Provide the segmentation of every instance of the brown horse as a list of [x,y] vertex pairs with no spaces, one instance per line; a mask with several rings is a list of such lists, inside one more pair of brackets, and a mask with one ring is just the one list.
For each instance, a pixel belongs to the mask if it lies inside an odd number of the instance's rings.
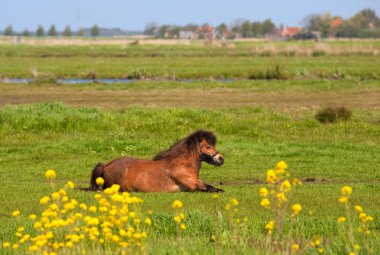
[[199,172],[203,161],[216,166],[222,165],[224,160],[220,152],[215,149],[216,139],[215,135],[210,131],[199,130],[172,145],[168,150],[159,153],[151,160],[138,159],[127,157],[116,159],[106,164],[100,163],[96,166],[92,172],[90,190],[99,190],[100,186],[96,184],[96,179],[101,176],[104,180],[103,189],[116,184],[120,185],[120,191],[157,192],[201,191],[206,192],[222,192],[224,191],[205,183],[199,178]]

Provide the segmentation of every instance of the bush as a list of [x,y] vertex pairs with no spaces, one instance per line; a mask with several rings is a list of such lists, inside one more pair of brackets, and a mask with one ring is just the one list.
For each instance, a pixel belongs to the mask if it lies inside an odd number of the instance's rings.
[[284,70],[281,66],[277,65],[272,68],[262,69],[254,69],[248,74],[248,78],[254,80],[270,80],[275,79],[282,80],[287,78]]
[[329,106],[320,110],[316,115],[316,118],[319,122],[324,123],[332,123],[340,121],[347,121],[351,119],[352,115],[352,111],[343,106],[336,107],[332,106]]

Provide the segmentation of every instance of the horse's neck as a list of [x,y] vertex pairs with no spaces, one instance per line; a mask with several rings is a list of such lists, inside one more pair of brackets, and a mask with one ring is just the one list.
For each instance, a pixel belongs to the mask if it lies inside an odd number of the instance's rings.
[[202,162],[198,157],[184,157],[183,160],[176,160],[172,161],[172,170],[180,169],[184,169],[184,168],[189,171],[193,171],[196,175],[197,176],[199,176],[199,174]]

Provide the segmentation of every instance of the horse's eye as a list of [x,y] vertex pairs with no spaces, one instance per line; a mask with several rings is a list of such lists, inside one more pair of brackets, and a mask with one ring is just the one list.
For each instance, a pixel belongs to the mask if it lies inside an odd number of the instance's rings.
[[210,145],[206,145],[207,150],[208,149],[211,149],[211,146]]

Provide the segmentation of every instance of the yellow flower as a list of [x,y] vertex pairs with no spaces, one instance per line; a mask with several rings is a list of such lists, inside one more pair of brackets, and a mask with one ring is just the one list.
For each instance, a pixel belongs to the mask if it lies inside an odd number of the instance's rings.
[[225,206],[225,210],[229,211],[231,208],[231,206],[228,202]]
[[218,199],[219,197],[219,195],[217,194],[213,194],[212,198],[214,199]]
[[358,255],[354,252],[351,252],[347,255]]
[[29,215],[29,218],[32,220],[36,219],[37,215],[36,217],[36,214],[33,214]]
[[150,218],[146,218],[145,220],[145,224],[150,225],[151,225],[151,219]]
[[265,198],[261,200],[260,205],[263,207],[268,209],[269,207],[270,209],[270,204],[271,204],[269,200],[266,198]]
[[293,252],[297,252],[299,249],[299,245],[297,244],[293,244],[292,246],[292,250]]
[[342,197],[337,200],[341,203],[347,203],[348,202],[348,198],[346,197]]
[[287,169],[288,167],[288,165],[283,161],[281,161],[277,163],[276,167],[279,169]]
[[45,172],[45,177],[48,179],[55,179],[56,175],[56,174],[55,170],[50,169],[46,171]]
[[287,192],[291,189],[291,185],[289,181],[287,180],[286,180],[282,182],[280,187],[282,191]]
[[17,230],[17,232],[22,232],[26,229],[23,227],[19,227]]
[[346,221],[346,217],[338,217],[338,221],[337,219],[338,223],[342,223]]
[[277,176],[276,178],[276,174],[274,170],[268,170],[267,173],[266,182],[272,184],[274,184],[276,180]]
[[174,200],[172,204],[172,206],[174,209],[178,208],[182,208],[183,207],[183,203],[179,200]]
[[358,219],[362,219],[361,220],[365,218],[366,218],[367,214],[366,216],[366,213],[360,213],[358,217],[360,218]]
[[12,212],[12,216],[15,217],[19,216],[20,215],[20,211],[18,210],[16,210]]
[[236,198],[232,198],[234,199],[231,199],[231,203],[233,206],[237,206],[238,204],[238,200]]
[[302,210],[302,206],[299,204],[294,204],[292,207],[293,215],[295,215],[300,214],[298,213]]
[[56,200],[57,200],[61,197],[60,196],[59,192],[56,192],[52,193],[52,198]]
[[356,204],[355,209],[358,213],[362,213],[363,212],[363,208],[359,205],[357,205]]
[[186,225],[182,223],[180,226],[180,227],[182,230],[186,230]]
[[269,234],[272,234],[273,231],[275,226],[275,221],[273,220],[271,221],[270,221],[265,225],[265,229],[267,230]]
[[174,219],[175,222],[180,223],[181,222],[181,218],[179,216],[175,216]]
[[324,254],[324,249],[323,248],[319,248],[318,251],[318,252],[322,254],[323,252]]
[[40,204],[43,205],[47,204],[49,202],[50,198],[47,196],[44,197],[40,199]]
[[19,245],[17,244],[13,244],[12,246],[12,250],[13,248],[15,250],[19,248]]
[[104,183],[104,179],[102,177],[98,177],[96,180],[96,184],[100,186],[102,186]]
[[97,212],[97,207],[93,206],[90,206],[89,209],[90,212],[95,213]]
[[38,250],[38,246],[34,245],[33,245],[29,247],[29,250],[32,251],[37,251]]
[[344,186],[343,188],[342,186],[341,193],[342,195],[347,196],[352,194],[352,187],[348,186]]
[[281,192],[276,195],[276,196],[280,203],[283,202],[287,201],[287,199],[284,193],[282,192]]
[[259,191],[260,196],[262,197],[266,197],[268,194],[268,189],[264,187],[262,187]]
[[70,189],[74,189],[75,186],[73,182],[72,181],[68,181],[66,184]]
[[9,242],[5,242],[2,244],[3,248],[6,248],[10,246],[10,243]]
[[358,252],[361,248],[361,246],[357,244],[354,246],[355,251],[356,249]]

